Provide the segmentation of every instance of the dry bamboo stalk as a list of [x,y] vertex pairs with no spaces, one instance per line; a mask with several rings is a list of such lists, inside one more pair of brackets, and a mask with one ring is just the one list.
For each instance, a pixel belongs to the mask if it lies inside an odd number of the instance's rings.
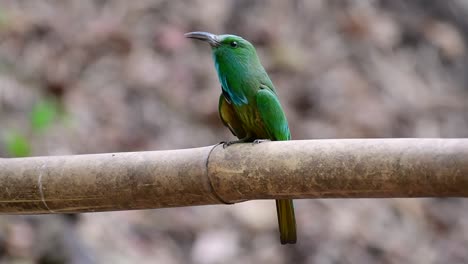
[[269,142],[253,145],[249,143],[233,145],[225,149],[221,145],[181,150],[99,154],[87,155],[0,159],[0,213],[17,214],[61,213],[139,209],[231,203],[254,199],[287,198],[307,198],[398,197],[468,197],[468,139],[343,139],[339,140],[316,140]]

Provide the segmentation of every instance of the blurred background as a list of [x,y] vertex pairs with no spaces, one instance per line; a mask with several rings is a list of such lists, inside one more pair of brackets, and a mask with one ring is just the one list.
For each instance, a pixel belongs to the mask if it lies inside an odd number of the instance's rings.
[[[217,106],[220,89],[207,44],[184,39],[183,33],[197,30],[241,35],[256,46],[261,59],[276,86],[289,121],[293,139],[377,137],[468,137],[468,2],[464,0],[400,0],[228,1],[94,0],[64,1],[0,0],[0,157],[6,157],[174,149],[211,145],[233,137],[218,119]],[[331,199],[296,201],[296,214],[299,233],[298,245],[280,246],[274,201],[257,201],[228,206],[212,206],[70,215],[28,216],[0,216],[0,263],[382,263],[468,263],[468,201],[461,199]]]

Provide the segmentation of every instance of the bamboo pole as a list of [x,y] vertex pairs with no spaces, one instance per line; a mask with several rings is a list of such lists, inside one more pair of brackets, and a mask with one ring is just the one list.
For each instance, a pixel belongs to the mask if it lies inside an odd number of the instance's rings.
[[315,140],[293,141],[235,144],[224,149],[222,145],[180,150],[41,157],[6,159],[0,159],[0,213],[17,214],[62,213],[139,209],[231,203],[255,199],[294,198],[333,198],[384,197],[468,197],[468,139],[342,139],[338,140]]

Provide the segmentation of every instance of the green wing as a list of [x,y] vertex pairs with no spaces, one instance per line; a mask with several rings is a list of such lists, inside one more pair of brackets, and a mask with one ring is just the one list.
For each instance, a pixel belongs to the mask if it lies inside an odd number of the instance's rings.
[[275,93],[268,88],[262,88],[257,92],[256,97],[257,108],[266,130],[268,134],[269,139],[274,140],[290,140],[291,138],[287,120],[283,110],[277,97]]
[[[267,87],[263,87],[257,92],[256,97],[257,108],[270,140],[290,140],[291,137],[286,117],[278,99],[275,93]],[[296,243],[297,238],[296,231],[296,226],[293,202],[291,199],[279,199],[281,200],[276,200],[277,212],[281,243],[284,244],[290,243],[292,244]]]

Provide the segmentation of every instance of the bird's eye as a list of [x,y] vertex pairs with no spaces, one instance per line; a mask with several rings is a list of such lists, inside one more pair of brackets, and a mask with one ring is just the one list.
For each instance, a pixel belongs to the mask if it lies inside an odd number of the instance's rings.
[[235,48],[239,45],[238,44],[236,41],[232,41],[230,44],[231,47]]

